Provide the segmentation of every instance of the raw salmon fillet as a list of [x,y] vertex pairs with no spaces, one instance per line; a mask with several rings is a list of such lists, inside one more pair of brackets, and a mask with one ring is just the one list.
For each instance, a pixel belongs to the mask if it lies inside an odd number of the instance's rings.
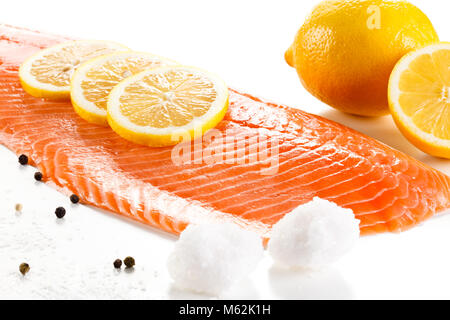
[[172,233],[179,233],[190,223],[230,221],[257,232],[266,239],[270,236],[271,226],[297,206],[318,196],[353,210],[360,223],[362,234],[406,230],[450,206],[449,195],[450,178],[422,163],[371,138],[332,121],[295,109],[266,102],[231,89],[229,111],[218,128],[226,137],[239,141],[260,136],[266,137],[269,142],[279,141],[279,165],[277,174],[263,175],[260,170],[268,167],[263,161],[234,164],[220,163],[195,163],[176,165],[171,158],[172,148],[151,148],[131,143],[121,138],[110,129],[91,124],[78,117],[69,102],[54,102],[32,97],[22,90],[18,77],[18,67],[25,58],[38,50],[68,39],[4,25],[0,29],[0,142],[17,154],[25,153],[43,174],[45,181],[66,193],[76,193],[84,203],[111,211]]

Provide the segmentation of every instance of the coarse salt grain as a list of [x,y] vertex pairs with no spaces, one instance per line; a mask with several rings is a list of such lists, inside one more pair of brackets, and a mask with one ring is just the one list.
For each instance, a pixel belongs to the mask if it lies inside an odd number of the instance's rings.
[[185,289],[208,294],[217,295],[231,287],[235,283],[242,279],[254,269],[262,257],[264,252],[262,241],[258,235],[232,224],[208,224],[206,225],[192,225],[187,227],[178,240],[168,260],[168,271],[177,286]]
[[315,197],[312,201],[298,207],[283,217],[278,223],[273,226],[271,238],[268,244],[268,251],[277,264],[289,267],[310,269],[323,267],[334,262],[350,250],[359,238],[359,221],[355,217],[352,210],[343,208],[332,202]]

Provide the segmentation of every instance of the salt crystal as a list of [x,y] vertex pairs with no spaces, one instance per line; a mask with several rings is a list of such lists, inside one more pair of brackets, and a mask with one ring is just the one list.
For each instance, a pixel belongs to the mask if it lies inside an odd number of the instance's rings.
[[359,237],[359,221],[355,217],[352,210],[340,207],[332,202],[315,197],[312,201],[298,207],[291,212],[285,215],[278,223],[273,226],[271,238],[268,244],[268,250],[276,263],[284,266],[298,268],[316,268],[325,266],[334,262],[350,250],[356,242]]
[[260,237],[255,233],[242,229],[234,224],[221,224],[192,225],[187,227],[178,240],[168,260],[168,269],[170,275],[178,287],[198,292],[217,295],[226,290],[250,273],[261,259],[264,251]]

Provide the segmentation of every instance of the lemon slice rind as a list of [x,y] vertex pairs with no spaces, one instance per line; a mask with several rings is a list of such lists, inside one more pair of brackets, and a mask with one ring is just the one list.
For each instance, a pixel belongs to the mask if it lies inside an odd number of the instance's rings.
[[[222,79],[215,75],[195,67],[185,66],[177,66],[175,67],[162,67],[144,71],[128,78],[119,83],[111,92],[108,98],[107,109],[107,120],[112,129],[118,134],[124,138],[130,141],[141,144],[156,147],[160,147],[172,145],[179,143],[181,139],[185,139],[188,135],[192,140],[204,134],[208,130],[215,127],[223,118],[227,110],[229,101],[228,87]],[[217,96],[206,113],[199,117],[194,118],[191,122],[183,126],[170,126],[163,128],[157,128],[149,126],[140,126],[133,123],[121,113],[119,100],[128,85],[139,81],[149,74],[163,73],[174,69],[174,68],[198,73],[207,76],[212,83]]]

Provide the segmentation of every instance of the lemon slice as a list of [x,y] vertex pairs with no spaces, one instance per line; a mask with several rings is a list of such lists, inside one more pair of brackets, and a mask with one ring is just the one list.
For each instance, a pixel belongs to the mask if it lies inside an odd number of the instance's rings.
[[123,51],[129,48],[117,43],[108,41],[86,40],[79,41],[72,41],[59,44],[45,49],[38,52],[29,58],[20,66],[19,73],[20,80],[24,90],[33,96],[42,98],[59,99],[70,99],[70,78],[75,68],[83,62],[94,57],[114,52],[119,50]]
[[450,158],[450,43],[437,43],[412,52],[401,59],[396,66],[391,74],[388,93],[391,112],[397,125],[410,142],[423,151],[432,155],[445,158]]
[[90,122],[102,125],[107,125],[106,114],[106,108],[107,98],[113,87],[126,78],[144,70],[152,68],[176,64],[175,62],[152,54],[128,51],[129,52],[118,52],[98,57],[85,62],[76,70],[71,79],[71,98],[74,109],[81,117]]
[[110,93],[107,104],[107,120],[112,129],[123,138],[137,143],[156,147],[172,145],[187,139],[193,139],[201,135],[206,131],[214,127],[224,118],[228,105],[228,89],[226,85],[219,77],[196,68],[184,66],[173,66],[147,70],[126,79],[119,83]]

